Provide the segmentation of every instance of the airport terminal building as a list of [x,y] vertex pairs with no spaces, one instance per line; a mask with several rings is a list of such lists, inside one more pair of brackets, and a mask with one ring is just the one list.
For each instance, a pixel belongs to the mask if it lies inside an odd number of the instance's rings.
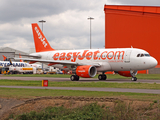
[[[0,61],[3,61],[4,60],[2,55],[6,56],[7,57],[19,57],[19,53],[23,55],[28,55],[28,53],[23,52],[9,47],[1,47],[0,50]],[[15,55],[16,54],[18,55]]]

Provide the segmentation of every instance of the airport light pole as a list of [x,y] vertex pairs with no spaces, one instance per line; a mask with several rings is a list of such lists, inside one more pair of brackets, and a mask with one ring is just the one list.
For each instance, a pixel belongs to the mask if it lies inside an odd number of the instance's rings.
[[95,19],[91,17],[89,17],[88,20],[90,20],[90,50],[91,48],[91,20]]
[[42,20],[38,22],[42,23],[42,33],[43,31],[43,23],[47,22],[43,20]]
[[[42,33],[43,31],[43,23],[47,22],[43,20],[42,20],[38,22],[42,23]],[[43,62],[42,64],[42,72],[43,70]]]

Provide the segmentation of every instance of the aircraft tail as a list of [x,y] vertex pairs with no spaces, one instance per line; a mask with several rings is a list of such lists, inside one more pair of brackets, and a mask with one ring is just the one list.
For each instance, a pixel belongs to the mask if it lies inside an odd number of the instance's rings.
[[32,26],[33,35],[34,39],[35,47],[36,52],[52,51],[54,50],[50,45],[46,38],[45,37],[43,33],[39,27],[37,23],[33,23]]
[[[20,53],[19,54],[19,58],[21,58],[22,58]],[[24,60],[20,59],[20,62],[24,62],[22,61]]]
[[7,57],[3,55],[2,55],[4,59],[4,61],[9,61],[11,63],[8,65],[7,63],[7,67],[8,66],[13,65],[11,59],[7,59]]
[[4,62],[7,58],[6,56],[2,55],[3,57]]

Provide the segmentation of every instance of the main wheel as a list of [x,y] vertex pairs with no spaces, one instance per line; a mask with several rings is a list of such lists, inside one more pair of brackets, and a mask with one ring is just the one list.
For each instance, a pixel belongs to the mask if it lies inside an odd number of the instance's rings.
[[79,80],[79,76],[77,75],[71,75],[70,80],[73,81],[78,81]]
[[133,81],[137,81],[137,78],[136,77],[132,77],[131,80]]
[[101,73],[98,77],[99,80],[102,80],[102,76]]
[[70,80],[73,81],[75,80],[76,76],[75,75],[71,75]]
[[77,75],[75,75],[76,79],[74,80],[79,81],[79,76]]
[[103,76],[102,74],[103,80],[105,80],[107,79],[107,76],[104,74]]
[[98,77],[99,80],[106,80],[107,76],[104,74],[100,74]]

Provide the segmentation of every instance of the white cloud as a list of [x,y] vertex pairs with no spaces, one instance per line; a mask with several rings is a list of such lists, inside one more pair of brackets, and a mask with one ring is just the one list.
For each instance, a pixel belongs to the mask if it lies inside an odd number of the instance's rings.
[[[15,38],[11,41],[13,42],[6,42],[0,47],[8,47],[16,49],[22,51],[23,50],[24,51],[28,51],[29,53],[29,49],[32,45],[33,47],[33,43],[29,42],[28,44],[28,41],[23,38],[18,37],[16,38]],[[17,48],[17,46],[18,46],[18,47]]]
[[120,3],[118,4],[129,5],[133,5],[146,6],[160,6],[160,1],[158,0],[108,0],[109,2]]
[[[78,49],[89,48],[90,38],[90,23],[87,17],[94,17],[94,20],[92,20],[92,48],[104,48],[105,38],[104,31],[105,33],[105,29],[104,4],[133,4],[148,5],[152,5],[157,4],[158,6],[160,2],[157,0],[153,0],[152,3],[148,0],[149,1],[127,0],[86,0],[88,1],[80,0],[51,0],[44,0],[46,1],[38,0],[12,0],[14,1],[6,0],[1,0],[0,9],[0,23],[0,43],[1,43],[0,47],[11,47],[25,52],[29,52],[29,49],[34,47],[34,43],[32,33],[31,23],[38,23],[38,21],[43,19],[47,21],[43,26],[43,30],[46,37],[53,48],[58,49]],[[39,24],[41,28],[41,24],[39,23]]]

